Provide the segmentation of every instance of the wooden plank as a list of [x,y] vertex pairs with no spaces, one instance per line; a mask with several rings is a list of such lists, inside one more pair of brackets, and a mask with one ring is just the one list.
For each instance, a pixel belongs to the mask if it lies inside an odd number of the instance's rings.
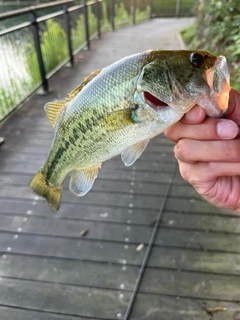
[[233,300],[234,301],[239,298],[240,277],[234,276],[202,273],[198,272],[193,272],[173,270],[166,270],[151,268],[147,268],[143,277],[139,291],[140,292],[156,294],[195,298],[202,299],[212,299],[229,301]]
[[[131,320],[146,320],[144,319],[153,320],[159,319],[176,320],[213,320],[211,319],[222,320],[239,319],[240,312],[240,308],[238,304],[233,302],[221,302],[213,300],[209,300],[203,299],[203,300],[184,298],[175,297],[161,296],[150,294],[142,294],[138,293],[133,309],[131,313]],[[206,312],[206,308],[213,308],[216,307],[223,307],[227,309],[226,311],[221,311],[214,313],[213,317],[208,313]]]
[[[101,206],[92,204],[81,205],[81,208],[73,204],[69,204],[63,203],[59,211],[54,216],[66,219],[81,220],[90,220],[101,221],[106,220],[112,222],[129,223],[129,219],[133,223],[141,225],[153,225],[156,220],[157,215],[159,210],[148,209],[146,215],[146,210],[141,208],[126,208],[118,206],[111,206],[105,205]],[[48,204],[44,203],[33,201],[16,200],[9,198],[11,199],[1,199],[1,204],[0,209],[1,215],[20,215],[26,218],[30,215],[45,217],[51,216],[54,214],[49,212]]]
[[221,233],[217,233],[209,232],[208,230],[204,231],[195,231],[183,229],[183,230],[179,229],[167,228],[161,228],[158,233],[155,244],[166,246],[171,246],[187,248],[194,248],[204,250],[208,250],[238,252],[240,253],[240,248],[239,244],[240,238],[240,234],[226,234],[225,232]]
[[41,310],[37,311],[27,310],[11,307],[0,306],[0,308],[1,320],[53,320],[78,320],[76,319],[83,320],[97,320],[101,318],[96,318],[82,317],[78,316],[77,319],[75,316],[71,316],[58,314],[52,314],[48,312],[42,312]]
[[[166,189],[167,183],[143,181],[139,181],[119,180],[116,181],[108,179],[102,178],[101,176],[97,178],[97,183],[94,184],[92,190],[98,191],[111,192],[115,192],[135,194],[141,194],[145,195],[148,194],[154,196],[164,195],[166,193]],[[18,174],[0,174],[0,183],[7,189],[12,187],[14,188],[18,187],[26,189],[33,175],[27,173],[22,175]],[[69,179],[67,178],[65,185],[65,192],[69,192],[68,189]]]
[[116,263],[123,265],[129,264],[132,265],[141,265],[145,252],[146,248],[145,246],[141,252],[136,251],[138,244],[130,244],[131,238],[129,232],[129,238],[122,243],[89,240],[82,238],[76,239],[60,238],[32,235],[28,235],[20,233],[17,228],[16,233],[19,237],[15,239],[13,234],[0,233],[0,247],[1,255],[5,257],[10,252],[20,254],[34,255],[46,257],[51,257],[69,259],[83,260],[103,262]]
[[[149,171],[141,172],[132,176],[131,171],[123,170],[104,170],[99,171],[99,176],[106,179],[117,180],[125,180],[138,181],[157,182],[161,183],[168,182],[171,176],[171,171],[165,172],[160,172],[158,173]],[[30,177],[35,175],[40,166],[31,163],[27,165],[22,163],[13,164],[9,163],[5,163],[0,169],[0,174],[29,174]]]
[[55,312],[60,314],[90,317],[94,317],[106,319],[119,319],[118,314],[124,315],[130,297],[130,293],[125,291],[123,295],[121,290],[117,291],[108,289],[108,290],[85,287],[58,284],[27,281],[28,280],[6,279],[2,278],[1,281],[0,292],[1,300],[3,305],[10,305],[16,307],[27,308],[36,310],[40,310],[48,312]]
[[229,233],[240,233],[240,216],[235,213],[232,215],[228,215],[222,216],[218,214],[215,215],[211,213],[207,214],[199,213],[189,213],[185,212],[179,213],[169,211],[171,212],[165,212],[162,222],[162,226],[175,226],[179,228],[190,229],[196,229],[210,231],[221,231],[226,233],[226,235]]
[[[88,233],[83,237],[87,239],[113,241],[124,241],[131,233],[131,243],[143,243],[147,244],[152,234],[152,227],[148,226],[131,225],[131,220],[127,220],[125,224],[120,224],[101,221],[90,221],[78,220],[56,219],[54,215],[49,215],[48,218],[39,219],[31,216],[22,218],[18,216],[2,216],[0,230],[14,232],[20,227],[22,228],[22,232],[43,235],[47,235],[67,237],[79,238],[82,230],[88,230]],[[182,230],[170,228],[161,228],[155,241],[155,245],[187,248],[228,252],[240,252],[239,243],[240,235],[236,234],[215,233],[187,230]]]
[[138,274],[139,268],[135,266],[129,266],[118,264],[101,263],[85,261],[67,260],[65,259],[45,258],[34,256],[11,255],[11,253],[6,255],[5,259],[0,259],[0,277],[9,277],[37,281],[61,283],[71,285],[78,285],[92,287],[118,290],[122,288],[132,291]]
[[217,273],[232,274],[239,275],[240,269],[240,256],[239,254],[203,251],[204,250],[193,250],[181,248],[161,247],[154,247],[151,254],[150,258],[148,262],[148,266],[152,267],[171,268],[190,271],[196,271]]
[[[0,276],[7,277],[22,278],[28,280],[63,283],[71,285],[79,285],[99,288],[118,289],[124,286],[124,290],[132,290],[139,270],[138,267],[107,264],[93,262],[68,260],[62,260],[51,258],[44,259],[40,257],[12,255],[9,253],[5,259],[0,259]],[[174,270],[168,270],[156,268],[147,268],[140,286],[140,292],[147,293],[161,294],[185,297],[190,296],[194,298],[228,300],[236,300],[239,294],[240,281],[239,277],[234,276],[182,271]]]
[[[85,196],[80,198],[73,194],[67,190],[63,191],[62,202],[75,203],[79,205],[84,204],[89,204],[93,203],[101,205],[114,205],[130,207],[157,209],[159,208],[162,200],[162,196],[157,196],[146,194],[137,194],[113,192],[112,193],[103,191],[101,192],[93,190]],[[7,187],[0,189],[0,197],[5,198],[10,198],[14,197],[18,199],[36,200],[40,202],[45,202],[45,200],[35,195],[26,187],[13,187]],[[126,183],[126,187],[130,186]]]
[[148,226],[138,226],[127,224],[119,224],[100,221],[97,222],[93,221],[82,221],[84,220],[77,221],[75,220],[57,219],[53,215],[42,219],[32,217],[24,218],[16,216],[15,217],[11,216],[10,217],[4,216],[1,217],[1,222],[0,231],[5,231],[16,232],[17,228],[22,228],[22,233],[29,233],[41,235],[48,235],[62,237],[80,238],[80,233],[85,230],[89,231],[84,237],[84,239],[88,239],[125,242],[123,241],[131,235],[131,243],[136,243],[137,245],[141,243],[148,243],[152,233],[152,227]]
[[173,184],[171,185],[171,189],[169,193],[170,196],[177,197],[192,198],[193,201],[195,198],[203,200],[191,185],[187,183],[185,183],[180,186],[182,187],[180,187],[177,185]]
[[[14,240],[14,234],[0,233],[0,249],[5,256],[8,254],[9,250],[14,253],[25,254],[68,259],[76,259],[92,261],[102,261],[115,263],[137,265],[141,264],[146,249],[146,245],[141,252],[136,252],[137,244],[131,244],[131,233],[126,243],[112,243],[101,241],[94,241],[82,238],[78,239],[58,238],[42,236],[22,234],[16,231],[18,238]],[[235,274],[239,275],[240,267],[240,255],[232,253],[208,252],[201,250],[193,250],[181,248],[161,247],[154,247],[149,261],[148,266],[153,267],[169,268],[207,272],[231,274]]]
[[180,213],[187,212],[202,213],[216,213],[221,214],[221,213],[225,215],[229,212],[231,215],[232,213],[233,212],[225,209],[218,208],[210,204],[206,201],[202,199],[182,198],[168,197],[166,204],[165,209],[169,211],[175,211]]

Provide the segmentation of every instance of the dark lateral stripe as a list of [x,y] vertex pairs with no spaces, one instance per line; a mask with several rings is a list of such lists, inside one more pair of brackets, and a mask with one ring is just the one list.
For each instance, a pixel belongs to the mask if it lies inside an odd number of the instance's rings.
[[47,169],[46,178],[47,181],[50,181],[52,174],[54,171],[57,165],[61,159],[64,155],[65,151],[66,153],[70,146],[70,144],[67,140],[63,140],[63,143],[61,143],[65,146],[60,146],[57,151],[50,165]]

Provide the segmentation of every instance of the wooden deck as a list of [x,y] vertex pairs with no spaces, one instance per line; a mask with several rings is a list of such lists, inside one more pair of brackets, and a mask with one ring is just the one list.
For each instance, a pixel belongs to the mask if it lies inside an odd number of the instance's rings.
[[[0,183],[0,320],[87,320],[91,319],[172,320],[240,320],[240,218],[233,213],[213,207],[200,198],[191,187],[180,178],[172,150],[174,146],[162,136],[153,139],[139,160],[132,167],[124,167],[119,156],[105,163],[92,191],[81,199],[70,193],[66,181],[61,208],[57,214],[52,213],[44,200],[39,198],[28,191],[28,182],[45,160],[52,137],[52,130],[43,109],[45,102],[53,100],[61,100],[89,73],[113,62],[124,56],[149,49],[174,49],[182,48],[177,33],[190,20],[158,19],[104,34],[102,39],[94,41],[89,52],[82,52],[76,57],[77,63],[74,69],[63,68],[50,82],[52,92],[47,96],[34,96],[1,128],[0,133],[7,140],[0,148]],[[207,308],[227,308],[211,313]],[[87,235],[80,237],[83,230],[88,230]],[[145,246],[140,251],[136,250],[141,243]]]

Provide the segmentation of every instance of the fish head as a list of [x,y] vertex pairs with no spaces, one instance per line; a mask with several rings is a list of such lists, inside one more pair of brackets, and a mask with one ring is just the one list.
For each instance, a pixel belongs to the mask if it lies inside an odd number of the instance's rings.
[[201,51],[193,51],[184,50],[180,51],[149,51],[149,63],[144,66],[137,84],[137,91],[142,94],[143,99],[147,105],[153,109],[161,116],[163,115],[163,110],[170,107],[173,113],[184,114],[197,104],[201,107],[205,109],[207,114],[212,117],[221,117],[227,109],[229,92],[230,88],[229,81],[229,73],[226,59],[223,55],[218,57],[207,52]]

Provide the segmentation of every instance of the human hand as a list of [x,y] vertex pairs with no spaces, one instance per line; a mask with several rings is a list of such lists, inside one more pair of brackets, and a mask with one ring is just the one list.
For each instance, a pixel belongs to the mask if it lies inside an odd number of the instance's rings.
[[228,114],[226,119],[207,118],[204,110],[197,106],[191,110],[177,123],[165,131],[165,136],[176,143],[174,150],[175,156],[178,160],[180,172],[184,180],[190,183],[202,197],[212,204],[218,207],[235,210],[240,214],[240,129],[240,93],[231,88],[229,100]]

